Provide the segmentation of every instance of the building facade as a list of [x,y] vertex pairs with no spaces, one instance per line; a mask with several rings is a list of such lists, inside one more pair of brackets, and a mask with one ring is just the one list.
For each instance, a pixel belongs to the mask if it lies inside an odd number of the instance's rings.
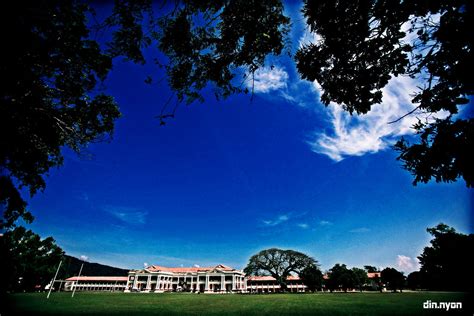
[[[276,279],[270,276],[249,276],[247,279],[247,293],[275,293],[280,292],[281,286],[277,283]],[[289,276],[286,283],[288,292],[298,293],[299,292],[306,292],[307,288],[304,284],[302,280],[297,276]]]
[[183,267],[171,268],[154,265],[141,270],[134,270],[130,271],[125,288],[125,292],[139,291],[140,292],[151,292],[158,293],[174,291],[185,291],[201,293],[241,293],[246,292],[247,283],[244,272],[221,264],[214,267]]
[[117,291],[124,291],[129,277],[103,276],[75,276],[64,280],[64,291],[72,291],[76,288],[76,291],[108,291],[112,292]]

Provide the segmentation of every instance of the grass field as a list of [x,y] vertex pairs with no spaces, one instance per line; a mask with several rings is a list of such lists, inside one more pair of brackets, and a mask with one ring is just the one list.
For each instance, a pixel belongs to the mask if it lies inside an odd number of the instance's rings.
[[[76,292],[75,298],[71,298],[71,293],[53,293],[48,301],[45,293],[32,293],[8,295],[6,302],[10,307],[10,311],[2,312],[1,315],[96,315],[244,315],[394,315],[473,315],[471,306],[467,306],[468,295],[461,293],[441,293],[437,292],[409,293],[343,293],[250,295],[202,295],[181,293],[177,294],[107,293]],[[463,302],[463,310],[423,310],[423,303],[427,300],[434,302]]]

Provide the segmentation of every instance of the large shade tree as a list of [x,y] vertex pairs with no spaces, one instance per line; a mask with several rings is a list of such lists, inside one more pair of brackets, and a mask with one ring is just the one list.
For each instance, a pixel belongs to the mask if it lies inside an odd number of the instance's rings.
[[244,270],[247,275],[263,276],[267,275],[273,277],[280,286],[282,291],[286,291],[287,287],[287,280],[290,275],[295,274],[300,275],[307,267],[317,267],[318,263],[315,259],[303,253],[292,250],[284,250],[276,248],[272,248],[261,251],[250,258],[248,263]]
[[472,268],[474,261],[470,253],[474,247],[474,234],[466,235],[458,232],[453,228],[445,224],[441,223],[436,226],[426,230],[434,237],[430,242],[431,246],[425,247],[422,254],[418,258],[421,266],[420,271],[420,277],[423,287],[430,289],[439,290],[472,291],[473,287],[474,274]]

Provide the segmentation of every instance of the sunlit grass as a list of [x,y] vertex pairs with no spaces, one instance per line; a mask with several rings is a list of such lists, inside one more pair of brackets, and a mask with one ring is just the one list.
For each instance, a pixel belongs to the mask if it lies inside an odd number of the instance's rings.
[[225,295],[183,294],[107,293],[76,292],[75,297],[71,299],[71,293],[62,293],[53,293],[48,301],[45,293],[23,294],[15,294],[7,297],[10,304],[11,314],[46,315],[159,315],[430,315],[434,314],[443,315],[452,314],[442,310],[423,310],[423,303],[427,300],[443,302],[463,301],[463,313],[456,314],[467,314],[467,296],[462,293],[439,293],[435,292],[397,293],[342,293],[250,295]]

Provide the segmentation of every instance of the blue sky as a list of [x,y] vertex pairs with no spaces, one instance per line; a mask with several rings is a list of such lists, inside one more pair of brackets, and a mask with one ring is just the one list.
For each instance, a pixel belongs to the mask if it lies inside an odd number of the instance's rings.
[[[431,239],[424,229],[442,221],[465,233],[472,232],[472,190],[466,189],[464,182],[411,186],[412,177],[396,162],[396,154],[390,147],[399,136],[408,134],[416,117],[409,117],[396,124],[387,124],[413,108],[407,96],[417,83],[405,78],[395,78],[384,91],[384,102],[364,117],[351,117],[332,104],[327,109],[318,102],[318,84],[300,81],[290,58],[273,58],[274,69],[266,68],[256,73],[255,94],[252,102],[249,95],[236,95],[217,103],[209,93],[205,103],[179,107],[176,118],[161,127],[156,117],[171,91],[164,85],[147,85],[143,83],[147,74],[161,75],[155,68],[116,61],[112,72],[105,83],[106,91],[116,97],[123,115],[117,122],[113,140],[109,143],[93,144],[79,157],[66,149],[64,166],[49,173],[46,190],[28,201],[35,218],[31,228],[43,236],[52,236],[68,254],[88,257],[90,261],[126,268],[141,268],[144,263],[171,266],[214,265],[221,263],[242,269],[252,254],[269,247],[291,248],[314,256],[325,270],[340,262],[352,266],[374,265],[379,267],[392,266],[407,272],[416,269],[416,258]],[[295,24],[291,36],[294,49],[313,38],[305,29],[296,4],[287,9]]]

